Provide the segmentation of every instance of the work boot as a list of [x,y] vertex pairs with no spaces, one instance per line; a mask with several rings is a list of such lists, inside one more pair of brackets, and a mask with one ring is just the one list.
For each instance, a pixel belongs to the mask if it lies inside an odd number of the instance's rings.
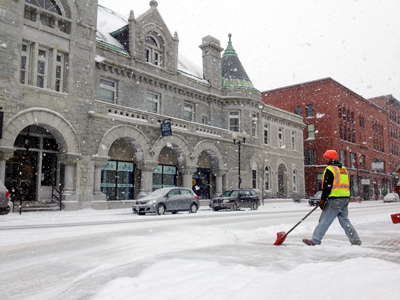
[[311,241],[313,240],[307,239],[304,238],[302,241],[304,241],[302,242],[309,246],[315,246],[315,244]]
[[362,243],[361,240],[357,240],[359,241],[352,242],[351,245],[356,245],[361,246]]

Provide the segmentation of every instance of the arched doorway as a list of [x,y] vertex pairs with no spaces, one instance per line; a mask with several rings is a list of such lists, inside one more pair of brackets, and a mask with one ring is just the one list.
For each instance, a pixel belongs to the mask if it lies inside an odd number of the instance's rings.
[[31,125],[24,128],[18,135],[14,143],[14,148],[16,148],[11,158],[7,160],[5,174],[5,184],[14,199],[21,199],[24,201],[50,201],[52,196],[52,187],[61,188],[61,176],[59,160],[59,146],[57,141],[51,133],[43,127],[35,125]]
[[280,164],[278,168],[278,191],[281,195],[279,196],[286,196],[287,194],[287,181],[288,177],[287,170],[286,166],[284,164]]
[[137,173],[138,172],[136,167],[137,163],[136,154],[136,145],[132,139],[125,137],[116,140],[111,146],[109,152],[109,159],[106,165],[102,167],[101,180],[101,190],[106,196],[108,200],[132,200],[137,192],[135,187],[139,186],[140,179]]
[[215,177],[212,173],[212,169],[213,165],[218,165],[216,159],[215,154],[208,150],[204,150],[200,155],[197,162],[198,163],[198,167],[196,171],[192,176],[192,189],[200,199],[210,199],[212,194],[214,193],[215,181]]
[[171,144],[167,144],[161,151],[159,155],[159,163],[157,167],[153,172],[153,182],[152,189],[153,191],[157,189],[167,187],[182,186],[182,177],[178,170],[178,166],[180,166],[180,158],[184,156],[182,150],[178,147]]

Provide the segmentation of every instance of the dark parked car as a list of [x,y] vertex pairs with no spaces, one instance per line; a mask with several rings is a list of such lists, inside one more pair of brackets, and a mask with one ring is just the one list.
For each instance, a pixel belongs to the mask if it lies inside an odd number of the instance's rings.
[[318,191],[315,195],[310,197],[308,201],[308,202],[310,206],[315,206],[319,204],[320,200],[321,199],[322,191]]
[[179,211],[189,211],[189,213],[196,213],[199,207],[199,202],[198,197],[191,189],[178,187],[171,187],[169,188],[164,188],[156,190],[145,197],[135,201],[132,209],[134,213],[138,213],[140,215],[144,215],[147,213],[157,213],[158,215],[162,215],[166,212],[176,213]]
[[256,192],[252,189],[237,189],[233,190],[229,190],[224,192],[221,196],[211,199],[209,206],[213,209],[211,210],[217,211],[221,209],[231,209],[236,211],[243,207],[251,208],[253,210],[257,210],[259,203],[259,198]]
[[0,180],[0,215],[5,215],[9,213],[11,208],[11,205],[9,199],[9,192],[2,182]]

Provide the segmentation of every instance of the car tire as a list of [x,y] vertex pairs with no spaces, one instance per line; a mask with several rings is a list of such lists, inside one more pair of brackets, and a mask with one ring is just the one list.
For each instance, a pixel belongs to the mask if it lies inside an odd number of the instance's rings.
[[238,211],[239,209],[238,203],[236,202],[235,202],[232,209],[234,210],[232,211]]
[[257,202],[253,202],[251,208],[251,210],[257,210],[258,209],[258,205]]
[[215,211],[219,211],[219,208],[217,207],[213,207],[212,210]]
[[196,213],[198,209],[198,206],[194,203],[193,202],[190,206],[189,211],[189,213]]
[[156,209],[156,211],[158,215],[162,215],[165,214],[166,210],[166,209],[165,205],[161,204],[159,204]]

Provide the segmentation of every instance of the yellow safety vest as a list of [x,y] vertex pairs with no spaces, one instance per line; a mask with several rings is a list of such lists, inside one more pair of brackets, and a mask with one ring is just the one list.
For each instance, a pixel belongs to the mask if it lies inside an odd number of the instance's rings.
[[333,174],[334,175],[334,179],[331,192],[329,196],[327,197],[349,197],[350,195],[349,175],[348,175],[347,171],[344,167],[340,168],[336,166],[332,165],[328,165],[323,174],[322,182],[322,186],[323,184],[326,170],[330,170]]

